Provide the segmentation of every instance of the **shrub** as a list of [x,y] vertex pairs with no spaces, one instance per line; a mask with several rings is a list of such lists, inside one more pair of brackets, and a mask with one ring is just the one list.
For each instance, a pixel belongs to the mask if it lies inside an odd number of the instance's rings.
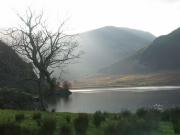
[[67,124],[64,124],[60,129],[60,135],[72,135],[72,130],[71,125]]
[[98,127],[101,123],[101,122],[105,120],[105,118],[104,114],[101,113],[101,111],[96,111],[93,116],[93,121],[96,127]]
[[103,129],[104,133],[104,135],[119,135],[118,131],[119,133],[118,122],[116,121],[109,121],[104,125]]
[[25,119],[25,115],[22,113],[17,114],[15,115],[15,119],[18,123],[19,122]]
[[158,110],[154,109],[151,109],[147,110],[147,112],[144,118],[143,119],[147,122],[145,123],[147,130],[156,129],[158,127],[159,123],[161,116],[160,118],[161,115],[159,114],[161,114]]
[[27,126],[28,127],[21,127],[21,135],[41,135],[39,133],[39,129],[35,128],[31,128]]
[[136,111],[136,115],[139,117],[145,117],[147,113],[147,110],[146,110],[142,108],[141,108]]
[[109,117],[109,113],[107,112],[103,112],[103,114],[105,117],[105,118]]
[[170,121],[170,110],[166,110],[162,112],[161,115],[161,120],[164,121]]
[[130,117],[131,116],[131,112],[128,110],[124,110],[126,111],[122,111],[121,114],[123,117]]
[[173,124],[174,133],[179,134],[180,132],[180,124],[177,120],[176,122],[171,123]]
[[178,108],[171,110],[171,119],[173,126],[175,134],[176,133],[180,133],[180,109],[176,109]]
[[54,132],[56,127],[56,121],[54,117],[46,117],[43,119],[42,119],[41,123],[42,121],[41,125],[40,134],[45,135],[53,135]]
[[76,119],[74,121],[74,125],[76,133],[80,135],[85,135],[86,133],[86,131],[88,127],[89,121],[88,114],[82,113],[80,113]]
[[[132,122],[131,125],[131,129],[133,133],[130,134],[141,135],[147,134],[146,135],[151,132],[148,132],[146,124],[146,121],[145,120],[140,118],[136,118],[135,120],[131,121]],[[147,133],[144,133],[145,132]]]
[[144,127],[146,131],[149,131],[153,129],[157,129],[159,124],[160,118],[159,112],[155,110],[148,110],[148,111],[145,117],[143,118],[146,122],[145,124],[144,122]]
[[34,114],[33,112],[32,119],[36,121],[38,126],[42,125],[41,124],[41,120],[42,116],[40,112],[35,112]]
[[42,116],[40,112],[33,113],[33,117],[32,115],[33,120],[40,120]]
[[6,122],[4,123],[0,123],[0,134],[3,135],[21,135],[21,131],[20,126],[19,126],[16,124],[12,122]]
[[68,123],[72,122],[71,121],[71,118],[68,114],[65,118]]
[[131,117],[123,117],[122,119],[114,120],[110,120],[105,123],[104,122],[102,126],[101,126],[103,130],[104,134],[105,135],[143,135],[147,134],[146,135],[150,134],[153,129],[151,125],[151,122],[149,121],[144,120],[143,118],[139,118],[131,115]]

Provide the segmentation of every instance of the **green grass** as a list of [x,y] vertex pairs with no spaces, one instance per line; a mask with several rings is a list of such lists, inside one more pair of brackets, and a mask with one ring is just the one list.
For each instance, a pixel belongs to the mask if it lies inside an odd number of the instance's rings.
[[180,134],[175,134],[172,126],[172,123],[168,122],[160,122],[158,130],[155,131],[151,134],[154,135],[180,135]]
[[[126,115],[123,113],[114,114],[112,113],[106,113],[108,114],[101,113],[105,118],[105,120],[102,120],[99,126],[98,126],[94,123],[94,119],[93,114],[88,114],[87,116],[89,120],[88,127],[86,133],[86,135],[108,135],[108,133],[115,132],[121,132],[128,133],[125,135],[137,135],[137,133],[134,134],[134,132],[140,132],[141,135],[143,130],[148,130],[144,132],[149,132],[145,135],[180,135],[180,134],[175,134],[173,128],[171,121],[166,121],[166,122],[161,120],[161,113],[158,113],[158,115],[153,115],[157,113],[154,113],[152,116],[152,112],[148,112],[148,113],[144,115],[139,114],[141,115],[132,114]],[[12,122],[24,129],[27,129],[34,132],[33,134],[26,134],[26,135],[36,135],[35,133],[41,129],[42,123],[38,126],[38,121],[40,118],[40,121],[46,118],[52,118],[55,120],[56,124],[54,134],[50,134],[53,135],[60,135],[60,130],[64,129],[63,125],[68,125],[64,127],[66,127],[70,128],[71,132],[71,135],[75,135],[75,131],[74,122],[77,117],[82,115],[83,114],[71,113],[67,113],[63,112],[59,113],[53,112],[43,112],[27,111],[5,110],[0,110],[0,123]],[[20,121],[16,121],[15,116],[18,114],[24,114],[24,119]],[[38,119],[34,119],[33,116],[38,113],[42,114],[41,115]],[[120,135],[117,133],[111,134],[114,135]],[[158,122],[153,126],[154,122]],[[129,130],[133,130],[132,134]],[[1,135],[5,135],[1,133],[0,133]],[[25,135],[24,133],[20,135]],[[127,129],[127,131],[123,129]],[[158,126],[156,126],[157,123]],[[65,129],[66,132],[66,128]]]

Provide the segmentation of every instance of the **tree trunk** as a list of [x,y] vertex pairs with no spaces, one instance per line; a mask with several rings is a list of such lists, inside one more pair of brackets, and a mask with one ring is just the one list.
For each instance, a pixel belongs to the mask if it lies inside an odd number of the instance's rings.
[[51,76],[47,70],[41,70],[42,74],[46,77],[46,80],[49,85],[50,89],[50,92],[53,93],[55,89],[55,83],[51,77]]
[[47,77],[47,81],[49,84],[51,94],[52,93],[53,93],[55,89],[55,85],[53,80],[49,77]]
[[43,97],[42,88],[42,75],[41,73],[38,81],[38,90],[40,103],[40,108],[43,112],[45,109]]

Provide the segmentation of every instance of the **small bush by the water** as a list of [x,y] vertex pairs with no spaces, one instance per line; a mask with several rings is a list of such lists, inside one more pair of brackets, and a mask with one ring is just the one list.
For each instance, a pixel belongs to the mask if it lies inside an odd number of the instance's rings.
[[145,117],[147,113],[147,110],[146,110],[142,108],[141,108],[136,111],[136,115],[139,117]]
[[32,117],[34,121],[35,120],[40,120],[42,116],[40,112],[37,112],[33,113]]
[[76,134],[81,135],[85,135],[86,133],[87,127],[88,129],[89,119],[88,114],[82,113],[80,113],[76,119],[74,121],[74,125],[76,133]]
[[15,120],[18,122],[20,122],[24,120],[25,119],[25,115],[22,113],[17,114],[15,116]]
[[131,112],[129,110],[125,110],[121,112],[121,114],[123,117],[127,117],[131,116]]
[[60,129],[60,135],[72,135],[72,130],[71,125],[67,124],[64,124]]
[[53,117],[49,117],[51,116],[47,117],[46,117],[42,119],[42,122],[40,132],[41,135],[53,135],[54,132],[56,128],[56,119]]
[[93,121],[96,127],[98,127],[101,123],[101,122],[105,120],[105,116],[102,112],[101,114],[101,111],[96,111],[93,116]]

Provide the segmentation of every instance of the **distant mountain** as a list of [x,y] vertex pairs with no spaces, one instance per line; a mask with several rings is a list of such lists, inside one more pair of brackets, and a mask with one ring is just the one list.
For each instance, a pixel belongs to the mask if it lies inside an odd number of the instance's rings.
[[[35,78],[35,75],[32,69],[32,66],[21,59],[8,45],[1,41],[0,42],[0,87],[19,87],[29,89],[32,87],[32,83],[31,79]],[[31,83],[29,83],[30,81]]]
[[104,27],[90,31],[83,33],[79,34],[78,40],[80,45],[80,50],[84,52],[84,53],[78,61],[78,63],[69,66],[69,70],[67,72],[67,76],[71,78],[72,79],[78,79],[81,77],[90,76],[94,74],[99,70],[112,64],[116,62],[132,55],[138,50],[145,47],[151,43],[155,38],[155,36],[147,32],[142,31],[133,29],[126,28],[122,28],[110,26],[106,26],[108,27]]
[[180,32],[180,28],[176,30],[167,35],[161,36],[154,41],[146,50],[144,50],[139,59],[141,64],[145,65],[145,66],[150,68],[153,70],[169,70],[180,69]]
[[152,72],[178,70],[180,69],[180,59],[179,61],[180,55],[180,28],[177,29],[169,34],[161,36],[155,39],[149,46],[142,49],[136,52],[134,56],[133,54],[132,56],[118,62],[108,67],[101,70],[100,71],[101,73],[105,74],[124,74],[137,73]]

